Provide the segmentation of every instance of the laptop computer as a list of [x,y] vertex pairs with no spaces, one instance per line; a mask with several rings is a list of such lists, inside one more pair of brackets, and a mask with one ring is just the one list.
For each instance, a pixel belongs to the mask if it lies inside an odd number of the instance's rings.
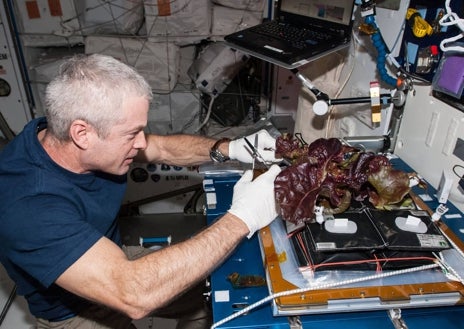
[[274,19],[231,34],[224,37],[225,42],[230,47],[288,69],[293,69],[334,51],[347,47],[350,41],[353,24],[353,16],[354,0],[335,0],[331,1],[317,0],[279,0],[275,12]]

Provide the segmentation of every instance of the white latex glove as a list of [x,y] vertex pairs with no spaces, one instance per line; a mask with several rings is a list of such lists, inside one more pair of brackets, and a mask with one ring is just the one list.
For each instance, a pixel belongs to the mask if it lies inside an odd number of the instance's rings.
[[[250,135],[246,137],[249,142],[254,146],[255,136],[257,133],[258,137],[258,144],[257,149],[265,161],[271,163],[281,161],[275,158],[276,139],[270,135],[268,131],[263,129],[256,133]],[[229,157],[233,160],[237,160],[241,162],[247,163],[251,163],[253,160],[252,154],[250,149],[244,138],[238,138],[240,139],[232,140],[229,144]]]
[[280,173],[281,169],[278,165],[272,165],[269,170],[259,176],[252,181],[254,171],[250,170],[246,171],[234,187],[232,202],[229,212],[242,220],[248,227],[250,232],[247,237],[250,238],[256,231],[272,222],[277,216],[277,214],[274,191],[274,183],[276,176]]

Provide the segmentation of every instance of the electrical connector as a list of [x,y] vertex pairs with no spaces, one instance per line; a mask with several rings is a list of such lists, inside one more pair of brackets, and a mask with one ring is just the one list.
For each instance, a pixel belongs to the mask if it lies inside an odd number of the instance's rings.
[[450,209],[443,204],[440,204],[436,209],[434,213],[432,215],[432,221],[437,221]]

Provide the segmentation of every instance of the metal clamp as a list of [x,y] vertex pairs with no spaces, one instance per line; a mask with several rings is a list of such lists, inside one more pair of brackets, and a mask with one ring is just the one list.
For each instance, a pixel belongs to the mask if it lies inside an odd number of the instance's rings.
[[300,317],[298,316],[291,316],[287,318],[289,323],[289,328],[292,329],[303,329],[302,323]]
[[388,309],[388,314],[393,324],[394,328],[399,329],[408,329],[408,327],[403,319],[402,320],[401,313],[401,309],[390,309],[389,311]]

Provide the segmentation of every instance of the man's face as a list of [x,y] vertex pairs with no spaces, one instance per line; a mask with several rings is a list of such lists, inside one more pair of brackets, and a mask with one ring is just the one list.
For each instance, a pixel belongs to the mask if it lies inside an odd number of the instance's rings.
[[143,130],[147,123],[149,103],[144,97],[133,97],[126,99],[123,103],[123,120],[112,127],[108,136],[104,139],[94,135],[94,141],[91,152],[94,159],[93,163],[96,167],[95,169],[111,174],[120,175],[127,173],[130,165],[139,151],[145,149],[147,144]]

